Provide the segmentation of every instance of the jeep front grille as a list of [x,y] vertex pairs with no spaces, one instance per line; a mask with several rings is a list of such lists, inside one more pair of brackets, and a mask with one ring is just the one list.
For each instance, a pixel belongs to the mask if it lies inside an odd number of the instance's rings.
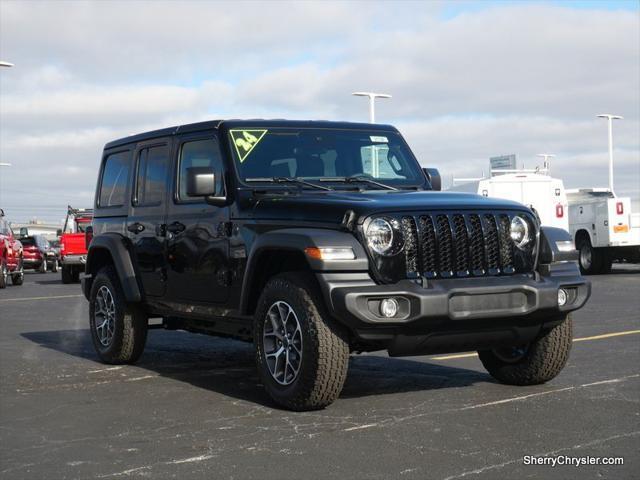
[[533,270],[534,245],[527,251],[517,251],[510,237],[510,224],[513,213],[500,213],[440,213],[406,216],[402,216],[400,223],[405,241],[405,264],[407,277],[423,276],[430,278],[442,278],[497,275],[508,275],[518,272],[528,272]]

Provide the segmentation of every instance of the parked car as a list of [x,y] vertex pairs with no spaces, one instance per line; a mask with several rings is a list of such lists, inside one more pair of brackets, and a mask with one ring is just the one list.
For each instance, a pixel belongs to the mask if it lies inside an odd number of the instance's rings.
[[86,231],[91,225],[93,213],[91,209],[74,208],[68,205],[67,214],[60,238],[61,279],[66,284],[80,281],[79,280],[80,273],[84,271],[87,251],[86,240]]
[[6,288],[10,277],[13,285],[22,285],[24,280],[23,261],[23,249],[22,244],[16,237],[5,217],[4,210],[0,209],[0,289]]
[[392,356],[477,350],[484,367],[499,381],[516,386],[543,383],[557,376],[567,362],[572,342],[571,312],[583,306],[590,295],[590,283],[580,275],[571,236],[563,229],[540,226],[532,210],[517,202],[468,194],[433,191],[439,183],[435,170],[423,171],[400,133],[392,126],[338,122],[276,121],[210,121],[144,133],[108,143],[104,148],[95,200],[92,241],[89,246],[83,290],[89,302],[89,324],[95,350],[105,363],[133,363],[143,354],[149,317],[162,317],[164,328],[235,337],[254,342],[256,362],[262,383],[275,402],[294,411],[324,408],[338,397],[346,377],[350,352],[385,350]]
[[58,260],[54,250],[50,245],[48,240],[42,235],[33,235],[20,238],[24,251],[24,268],[36,270],[41,273],[46,273],[47,271],[58,272]]

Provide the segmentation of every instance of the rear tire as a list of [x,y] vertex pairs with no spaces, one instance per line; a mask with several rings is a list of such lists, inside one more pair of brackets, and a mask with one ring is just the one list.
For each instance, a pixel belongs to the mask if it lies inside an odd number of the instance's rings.
[[50,269],[51,272],[56,273],[58,272],[59,268],[58,260],[56,258],[52,263]]
[[6,262],[4,259],[0,259],[0,289],[2,289],[6,288],[7,284],[8,276],[9,276],[8,269]]
[[138,306],[127,303],[114,267],[109,266],[101,269],[96,276],[93,282],[90,295],[90,327],[93,344],[98,355],[103,362],[111,364],[135,363],[143,352],[147,335],[147,317]]
[[[544,383],[556,377],[564,367],[569,357],[572,343],[572,321],[570,313],[563,322],[545,333],[536,340],[525,346],[515,348],[485,351],[478,351],[479,357],[484,366],[491,375],[500,382],[507,384],[524,386]],[[510,358],[508,352],[514,353]]]
[[18,267],[15,272],[11,274],[12,284],[15,286],[19,286],[23,284],[24,282],[24,272],[23,261],[22,256],[19,260]]
[[69,284],[73,282],[73,279],[71,273],[71,267],[63,264],[61,268],[61,279],[63,284]]
[[72,267],[71,270],[71,275],[72,281],[73,283],[77,283],[79,282],[80,270],[78,267]]
[[39,267],[38,268],[38,272],[41,273],[46,273],[47,271],[47,263],[45,258],[44,257]]
[[599,249],[593,247],[589,238],[585,236],[578,241],[577,248],[579,252],[579,265],[582,274],[591,275],[600,273],[603,267],[603,252]]
[[346,332],[328,314],[312,277],[306,273],[292,272],[279,275],[269,280],[260,297],[254,320],[254,340],[258,372],[267,392],[276,403],[291,410],[302,411],[322,409],[332,403],[340,394],[347,374],[349,353],[349,346]]

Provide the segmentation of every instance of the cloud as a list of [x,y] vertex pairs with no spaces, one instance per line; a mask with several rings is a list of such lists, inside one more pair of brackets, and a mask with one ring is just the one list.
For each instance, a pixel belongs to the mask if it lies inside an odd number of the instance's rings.
[[[545,3],[483,3],[481,8],[457,4],[457,15],[446,14],[450,2],[375,2],[363,8],[360,2],[153,2],[70,2],[18,2],[0,1],[0,58],[16,63],[16,68],[0,70],[0,158],[15,165],[0,172],[0,200],[6,210],[44,216],[70,199],[88,206],[92,201],[96,170],[103,144],[112,139],[150,129],[214,118],[295,118],[365,120],[365,100],[349,96],[352,91],[370,89],[392,93],[394,98],[377,103],[378,120],[398,125],[423,163],[438,166],[446,178],[486,170],[489,155],[515,153],[530,166],[539,152],[555,153],[554,170],[570,186],[606,185],[606,125],[594,115],[609,111],[626,117],[616,124],[616,173],[620,190],[640,198],[640,20],[637,9],[619,10],[573,9]],[[43,192],[50,192],[51,201],[42,209]]]

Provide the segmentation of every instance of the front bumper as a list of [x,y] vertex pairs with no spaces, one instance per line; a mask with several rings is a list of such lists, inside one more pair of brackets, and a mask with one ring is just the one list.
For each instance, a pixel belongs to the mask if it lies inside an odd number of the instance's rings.
[[65,265],[85,265],[86,263],[86,254],[82,254],[84,255],[65,255],[62,259],[62,264]]
[[[391,285],[378,285],[361,274],[341,275],[319,273],[318,278],[333,315],[350,329],[363,350],[387,348],[392,355],[404,355],[480,349],[506,345],[526,343],[534,339],[542,330],[562,321],[568,313],[583,306],[590,295],[590,283],[580,275],[575,262],[556,263],[542,274],[454,279],[430,280],[423,285],[407,280]],[[399,304],[398,314],[392,318],[384,318],[379,311],[380,300],[393,297]],[[569,293],[565,306],[558,306],[558,291],[561,287]]]

